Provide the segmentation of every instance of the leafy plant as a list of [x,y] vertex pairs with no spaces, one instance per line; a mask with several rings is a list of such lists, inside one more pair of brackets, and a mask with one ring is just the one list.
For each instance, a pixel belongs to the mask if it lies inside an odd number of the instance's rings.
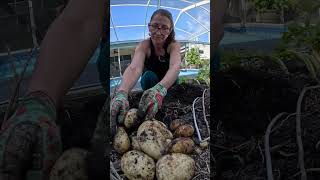
[[194,65],[199,66],[201,63],[200,55],[199,50],[199,48],[191,48],[188,52],[187,50],[186,56],[186,60],[189,65]]
[[308,24],[304,24],[294,23],[289,25],[288,31],[284,33],[282,37],[282,41],[279,47],[275,53],[275,56],[282,60],[282,61],[288,59],[295,58],[302,61],[306,66],[312,78],[319,82],[320,70],[320,24],[314,25]]
[[311,21],[312,14],[316,12],[320,7],[320,0],[296,0],[298,5],[297,7],[299,10],[301,14],[304,18],[304,22],[305,26],[309,26]]
[[298,0],[252,0],[253,3],[255,7],[259,12],[263,12],[267,10],[273,9],[276,10],[281,10],[288,9],[296,5]]
[[201,70],[200,68],[198,75],[197,73],[196,79],[201,82],[205,82],[206,84],[206,85],[210,86],[210,65],[209,60],[203,60],[201,64]]

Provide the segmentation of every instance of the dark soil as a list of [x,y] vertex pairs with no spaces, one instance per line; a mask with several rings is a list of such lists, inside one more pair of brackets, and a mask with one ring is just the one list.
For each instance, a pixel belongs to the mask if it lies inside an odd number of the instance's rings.
[[[264,141],[265,133],[268,125],[275,116],[282,112],[295,113],[299,95],[303,87],[316,84],[309,78],[304,69],[296,70],[289,75],[284,74],[279,71],[273,71],[268,65],[266,69],[260,68],[255,65],[249,67],[239,66],[226,69],[214,75],[212,94],[213,117],[211,121],[211,158],[213,161],[211,174],[216,179],[232,179],[236,180],[267,179],[267,174]],[[298,151],[296,139],[296,117],[294,113],[286,119],[287,115],[279,119],[277,123],[273,126],[270,141],[271,154],[273,173],[274,179],[300,179],[298,159]],[[301,119],[302,127],[302,138],[304,149],[304,153],[305,169],[318,168],[320,164],[319,150],[320,146],[316,146],[320,139],[319,102],[320,90],[315,90],[310,93],[305,93],[305,99],[302,104],[302,115]],[[307,172],[308,179],[320,179],[320,171],[311,172]]]

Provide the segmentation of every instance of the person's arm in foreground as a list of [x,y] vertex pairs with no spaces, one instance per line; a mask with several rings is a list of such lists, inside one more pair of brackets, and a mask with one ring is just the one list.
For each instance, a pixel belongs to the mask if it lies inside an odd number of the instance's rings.
[[56,118],[56,107],[65,93],[79,75],[87,63],[91,55],[98,44],[99,38],[101,35],[104,4],[104,0],[71,0],[63,12],[54,22],[50,27],[41,45],[39,58],[28,89],[28,96],[22,100],[13,115],[2,124],[0,132],[0,180],[41,179],[49,179],[50,170],[61,153],[62,147],[59,131],[55,122]]
[[142,116],[146,116],[146,119],[150,119],[154,117],[160,108],[161,108],[163,99],[167,93],[167,89],[168,89],[173,85],[177,78],[179,74],[180,70],[181,59],[180,50],[180,44],[176,42],[171,45],[170,52],[170,63],[169,68],[165,76],[164,77],[158,84],[144,92],[139,103],[139,115]]
[[105,4],[103,0],[70,0],[70,1],[62,13],[52,24],[49,28],[47,33],[41,45],[39,57],[29,85],[28,92],[39,91],[43,91],[49,95],[57,106],[61,99],[79,76],[87,64],[90,58],[97,46],[102,33],[103,16]]

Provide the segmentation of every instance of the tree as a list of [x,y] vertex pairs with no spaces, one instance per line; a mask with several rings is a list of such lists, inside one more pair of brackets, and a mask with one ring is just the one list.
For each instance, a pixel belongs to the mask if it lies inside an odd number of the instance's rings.
[[273,9],[281,13],[281,22],[285,24],[284,11],[296,6],[297,5],[299,0],[251,0],[254,4],[254,5],[258,12],[264,12],[264,11]]
[[200,55],[199,50],[199,48],[192,48],[187,52],[186,56],[186,60],[189,65],[194,65],[199,66],[201,63]]

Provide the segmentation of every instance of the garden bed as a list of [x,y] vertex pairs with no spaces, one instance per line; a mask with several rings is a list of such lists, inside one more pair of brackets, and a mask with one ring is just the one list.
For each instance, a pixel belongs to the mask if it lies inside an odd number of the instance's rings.
[[[203,96],[203,93],[206,88],[206,85],[180,84],[171,88],[168,93],[163,102],[162,108],[157,114],[155,118],[156,119],[165,123],[169,127],[170,121],[177,119],[182,119],[186,121],[195,127],[194,122],[192,108],[193,103],[196,98],[204,96],[204,100],[205,111],[206,117],[209,122],[210,118],[210,106],[209,102],[210,96],[208,89],[205,92]],[[210,153],[209,148],[199,148],[199,141],[196,132],[196,130],[192,138],[195,142],[197,147],[198,147],[198,151],[191,154],[196,163],[196,168],[195,173],[194,180],[199,180],[210,179]],[[202,101],[202,99],[195,103],[195,113],[197,120],[199,129],[203,138],[210,136],[204,119]],[[113,148],[110,154],[110,158],[113,163],[115,169],[120,176],[125,179],[125,176],[121,170],[120,163],[121,157]],[[142,92],[136,92],[129,96],[130,108],[138,108],[138,104],[140,99],[142,95]]]
[[[300,164],[298,160],[298,148],[296,128],[296,120],[297,102],[301,92],[304,87],[316,84],[313,80],[309,78],[304,66],[287,75],[268,61],[263,62],[251,61],[251,65],[243,65],[225,69],[214,75],[212,95],[213,99],[213,115],[211,121],[211,157],[213,161],[213,175],[215,179],[235,179],[239,180],[260,179],[267,179],[266,161],[272,164],[273,175],[274,179],[300,179]],[[320,168],[319,144],[320,137],[319,104],[320,88],[313,90],[307,91],[301,104],[301,129],[302,143],[304,150],[304,164],[307,174],[308,179],[320,179],[319,166]],[[287,112],[276,121],[271,128],[271,133],[268,135],[270,144],[265,146],[265,135],[269,124],[278,114],[283,112]],[[266,158],[266,152],[271,154],[271,160]],[[294,67],[299,67],[294,62]]]

